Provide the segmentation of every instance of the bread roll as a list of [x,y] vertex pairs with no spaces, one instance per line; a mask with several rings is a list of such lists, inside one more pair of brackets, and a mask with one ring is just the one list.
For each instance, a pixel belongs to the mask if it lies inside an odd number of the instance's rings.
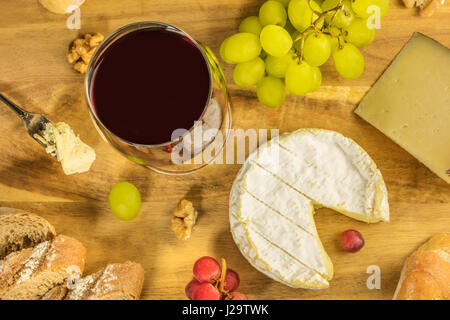
[[432,237],[429,241],[424,244],[407,259],[401,273],[399,282],[393,298],[395,300],[450,300],[450,235],[446,234],[439,234]]

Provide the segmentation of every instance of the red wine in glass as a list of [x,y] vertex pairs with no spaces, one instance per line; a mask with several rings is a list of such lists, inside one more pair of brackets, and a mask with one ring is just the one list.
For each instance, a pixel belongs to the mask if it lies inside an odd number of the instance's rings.
[[118,137],[128,142],[146,145],[157,145],[170,142],[175,129],[191,129],[196,121],[200,119],[209,99],[211,90],[211,79],[209,69],[204,56],[199,48],[187,37],[180,33],[158,28],[147,28],[133,31],[122,36],[109,46],[96,64],[91,82],[90,95],[93,108],[98,118],[108,130]]

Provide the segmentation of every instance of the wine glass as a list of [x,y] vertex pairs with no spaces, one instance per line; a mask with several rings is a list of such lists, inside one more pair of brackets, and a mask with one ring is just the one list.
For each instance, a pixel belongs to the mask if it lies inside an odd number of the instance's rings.
[[[133,23],[120,28],[105,38],[95,51],[89,64],[85,80],[85,89],[88,108],[92,121],[103,139],[133,162],[160,173],[172,175],[180,175],[193,173],[211,163],[222,151],[226,143],[231,126],[231,104],[224,75],[217,59],[208,47],[195,40],[185,32],[174,26],[165,23],[149,21]],[[207,66],[210,86],[209,95],[205,105],[201,106],[203,111],[199,119],[189,128],[174,131],[170,141],[152,145],[136,143],[120,137],[106,126],[100,119],[96,111],[92,97],[93,81],[96,69],[104,54],[118,39],[130,33],[144,29],[163,30],[176,33],[188,40],[200,51]]]

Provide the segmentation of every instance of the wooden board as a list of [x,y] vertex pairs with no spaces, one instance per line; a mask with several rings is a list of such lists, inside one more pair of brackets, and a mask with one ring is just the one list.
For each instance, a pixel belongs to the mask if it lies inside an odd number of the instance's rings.
[[[450,47],[450,4],[431,18],[420,18],[414,9],[403,8],[399,0],[391,1],[391,8],[372,44],[362,50],[366,60],[366,70],[359,80],[343,80],[329,63],[323,68],[324,81],[320,90],[305,97],[289,96],[283,107],[275,110],[263,107],[256,100],[254,90],[243,90],[230,83],[233,106],[234,128],[279,128],[282,133],[302,127],[314,127],[336,130],[355,140],[374,158],[386,181],[391,209],[391,222],[369,225],[355,221],[330,210],[322,209],[315,216],[320,236],[335,265],[335,276],[328,290],[292,289],[271,280],[251,267],[239,252],[231,237],[228,221],[228,199],[230,188],[240,165],[212,165],[193,175],[177,177],[162,176],[130,162],[109,146],[100,138],[89,119],[83,93],[83,77],[73,71],[66,61],[65,54],[69,44],[79,33],[100,32],[107,34],[128,23],[141,20],[157,20],[176,25],[211,47],[216,54],[222,40],[236,31],[240,19],[257,12],[260,0],[126,0],[87,0],[82,7],[82,30],[70,31],[65,27],[66,17],[49,13],[34,0],[2,0],[0,6],[0,91],[30,111],[46,113],[53,121],[66,121],[97,151],[97,159],[89,173],[65,177],[58,163],[27,135],[20,120],[7,108],[0,106],[0,206],[24,209],[40,214],[54,224],[57,231],[78,238],[88,248],[87,272],[95,271],[107,263],[134,260],[144,265],[146,275],[142,297],[146,299],[184,299],[184,286],[191,279],[193,262],[200,256],[207,255],[226,258],[230,267],[238,271],[241,277],[241,290],[254,299],[391,299],[405,258],[420,244],[435,233],[450,231],[450,186],[382,134],[353,114],[353,110],[363,96],[414,32],[420,31]],[[107,200],[110,188],[122,179],[134,183],[142,193],[143,200],[142,213],[132,222],[120,222],[110,211]],[[201,214],[192,239],[178,242],[169,227],[172,211],[182,197],[193,201]],[[366,244],[363,250],[355,254],[343,253],[339,247],[339,234],[349,228],[359,229],[365,237]],[[381,269],[381,290],[368,290],[366,268],[377,264]],[[231,66],[225,66],[226,77],[231,81]]]

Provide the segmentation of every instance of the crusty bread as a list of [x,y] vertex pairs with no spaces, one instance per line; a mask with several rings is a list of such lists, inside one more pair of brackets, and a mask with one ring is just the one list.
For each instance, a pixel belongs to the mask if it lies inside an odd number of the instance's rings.
[[51,289],[60,284],[64,284],[74,271],[82,273],[84,269],[86,250],[82,244],[75,239],[63,235],[59,235],[52,241],[42,242],[33,249],[30,254],[28,249],[10,254],[0,265],[3,265],[3,270],[10,270],[12,266],[20,265],[22,267],[16,268],[16,272],[10,272],[0,284],[0,299],[9,300],[35,300],[39,299],[43,296]]
[[133,262],[128,261],[123,263],[110,264],[101,270],[95,273],[85,277],[76,282],[76,286],[69,291],[65,298],[69,300],[135,300],[139,299],[142,288],[144,277],[144,271],[141,265]]
[[54,239],[56,233],[54,227],[46,220],[34,214],[16,210],[14,211],[10,210],[6,211],[1,209],[0,214],[0,259],[2,259],[12,252],[33,247],[42,242]]
[[394,294],[394,300],[450,300],[450,235],[446,234],[439,234],[432,237],[429,241],[424,244],[407,259],[402,270],[399,282],[396,290]]

